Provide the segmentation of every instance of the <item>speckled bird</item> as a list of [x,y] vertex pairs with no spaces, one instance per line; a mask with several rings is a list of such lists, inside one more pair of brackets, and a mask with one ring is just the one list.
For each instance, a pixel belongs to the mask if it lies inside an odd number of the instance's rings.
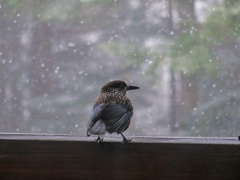
[[95,101],[90,118],[88,122],[87,129],[87,136],[94,135],[98,135],[97,141],[100,142],[104,139],[100,139],[100,135],[104,135],[106,131],[111,134],[114,133],[121,134],[123,138],[123,142],[127,142],[131,141],[125,137],[122,133],[129,127],[131,118],[133,114],[133,107],[130,99],[126,96],[126,92],[129,90],[141,89],[136,86],[127,85],[124,81],[118,80],[114,80],[116,81],[111,81],[107,83],[102,87],[99,95]]

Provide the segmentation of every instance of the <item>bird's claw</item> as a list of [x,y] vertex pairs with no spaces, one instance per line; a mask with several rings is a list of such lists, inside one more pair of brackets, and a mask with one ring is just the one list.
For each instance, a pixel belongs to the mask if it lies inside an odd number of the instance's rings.
[[132,139],[128,138],[130,139],[124,138],[123,139],[122,143],[126,143],[131,142]]
[[98,138],[95,140],[99,143],[98,144],[101,142],[103,142],[103,138],[99,138],[101,137],[99,135]]
[[131,139],[127,139],[123,134],[124,133],[119,133],[122,135],[123,139],[122,143],[127,143],[131,141]]

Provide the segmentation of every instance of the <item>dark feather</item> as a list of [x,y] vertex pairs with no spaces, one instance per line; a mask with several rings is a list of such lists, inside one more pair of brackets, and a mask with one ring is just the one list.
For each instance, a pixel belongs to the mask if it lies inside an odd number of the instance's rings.
[[102,114],[103,116],[103,122],[105,123],[106,129],[109,133],[112,133],[117,132],[118,134],[124,132],[128,127],[130,123],[130,120],[133,114],[133,110],[132,106],[119,104],[113,103],[109,103],[103,110]]
[[[105,107],[108,104],[98,104],[100,105],[95,105],[92,110],[92,112],[90,118],[88,122],[87,129],[87,136],[89,136],[91,134],[100,134],[100,132],[104,132],[102,134],[106,133],[105,132],[105,129],[104,131],[102,130],[106,128],[105,127],[104,123],[100,122],[97,121],[101,121],[102,115],[102,111]],[[101,130],[99,133],[98,130],[99,130],[101,129]]]
[[106,104],[104,104],[104,103],[96,105],[93,108],[91,117],[88,124],[88,135],[93,134],[103,134],[105,133],[104,129],[110,133],[112,133],[117,132],[118,134],[124,132],[128,127],[130,123],[130,120],[133,114],[133,109],[131,105],[127,105],[112,103],[113,102]]
[[105,134],[106,129],[105,125],[102,120],[98,120],[93,126],[90,130],[90,134],[101,135],[101,134]]

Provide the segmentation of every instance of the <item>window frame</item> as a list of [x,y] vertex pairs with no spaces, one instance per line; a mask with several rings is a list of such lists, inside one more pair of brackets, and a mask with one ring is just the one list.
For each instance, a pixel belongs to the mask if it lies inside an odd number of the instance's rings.
[[8,133],[0,133],[0,176],[4,179],[30,179],[34,177],[45,179],[55,178],[62,179],[91,179],[95,178],[110,179],[155,179],[159,178],[168,179],[240,179],[240,141],[236,137],[172,137],[166,136],[162,137],[148,136],[137,136],[131,137],[133,142],[127,143],[122,143],[122,138],[114,136],[108,136],[104,137],[104,141],[98,144],[95,140],[96,137],[85,137],[77,135],[34,134]]

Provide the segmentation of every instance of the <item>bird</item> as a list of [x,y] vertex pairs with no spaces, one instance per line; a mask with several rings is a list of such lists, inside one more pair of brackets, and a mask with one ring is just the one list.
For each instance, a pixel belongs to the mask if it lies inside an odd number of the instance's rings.
[[87,136],[94,135],[98,135],[98,138],[96,140],[98,143],[103,141],[103,138],[100,138],[100,135],[104,135],[107,132],[111,134],[114,133],[120,134],[123,138],[123,142],[128,142],[132,140],[126,138],[123,134],[124,131],[128,129],[133,112],[133,108],[132,104],[130,100],[126,95],[126,91],[140,89],[140,87],[128,85],[123,81],[119,80],[115,80],[107,83],[103,85],[98,96],[95,101],[92,110],[90,118],[87,125]]

